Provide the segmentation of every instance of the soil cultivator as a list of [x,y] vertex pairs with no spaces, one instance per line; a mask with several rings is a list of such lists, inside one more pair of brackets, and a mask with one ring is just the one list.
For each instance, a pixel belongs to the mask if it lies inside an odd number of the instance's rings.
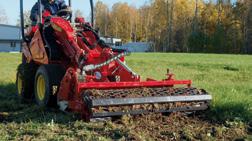
[[[101,40],[96,30],[92,27],[93,23],[85,22],[84,18],[76,17],[75,22],[71,22],[71,10],[65,9],[58,12],[57,16],[51,15],[49,11],[41,10],[40,17],[40,22],[25,33],[22,29],[23,40],[28,44],[23,47],[23,63],[18,67],[17,80],[18,95],[24,99],[35,99],[36,103],[41,106],[58,106],[61,110],[74,112],[79,114],[87,121],[93,118],[120,116],[127,114],[134,115],[152,113],[166,113],[184,111],[189,111],[206,110],[209,106],[212,97],[204,90],[191,87],[191,80],[175,80],[174,75],[167,72],[167,77],[163,80],[158,81],[150,78],[145,81],[141,81],[139,76],[128,67],[125,63],[124,58],[128,53],[127,51],[118,49],[113,49]],[[20,0],[21,6],[21,24],[24,28],[23,17],[23,0]],[[93,9],[93,2],[91,1],[91,9]],[[41,0],[37,1],[41,4]]]

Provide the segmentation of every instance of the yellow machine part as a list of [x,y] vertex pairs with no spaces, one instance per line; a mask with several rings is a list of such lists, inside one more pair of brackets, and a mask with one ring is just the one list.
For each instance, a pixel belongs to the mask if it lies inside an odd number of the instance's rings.
[[37,89],[37,95],[39,100],[42,101],[43,101],[45,97],[46,87],[46,82],[44,77],[42,76],[44,75],[39,75],[38,79],[37,80],[37,87],[36,85]]

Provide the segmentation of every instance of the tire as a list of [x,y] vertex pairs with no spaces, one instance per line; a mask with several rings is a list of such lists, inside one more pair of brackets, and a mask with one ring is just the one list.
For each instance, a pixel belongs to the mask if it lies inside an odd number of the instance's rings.
[[57,93],[60,86],[60,83],[62,79],[64,76],[65,72],[64,68],[60,65],[55,65],[49,64],[51,65],[43,65],[39,67],[36,73],[35,77],[34,88],[34,92],[36,103],[41,107],[55,107],[57,104]]
[[23,63],[19,65],[17,69],[16,80],[17,95],[21,100],[25,100],[25,101],[34,99],[33,98],[33,93],[35,73],[36,73],[37,65],[32,63]]

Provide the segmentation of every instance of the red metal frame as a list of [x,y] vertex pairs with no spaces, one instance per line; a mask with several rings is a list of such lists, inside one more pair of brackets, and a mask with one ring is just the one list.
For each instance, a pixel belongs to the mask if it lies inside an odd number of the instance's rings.
[[191,84],[191,80],[167,80],[165,81],[153,81],[135,82],[83,82],[78,83],[78,91],[80,91],[84,89],[116,89],[129,88],[146,87],[171,87],[175,85],[185,85],[190,86]]

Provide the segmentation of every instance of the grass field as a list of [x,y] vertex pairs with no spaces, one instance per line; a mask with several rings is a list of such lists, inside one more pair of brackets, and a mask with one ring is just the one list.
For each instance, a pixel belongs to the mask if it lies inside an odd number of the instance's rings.
[[[127,64],[136,72],[141,75],[143,79],[149,77],[157,79],[165,78],[166,69],[169,68],[175,74],[177,79],[189,79],[193,80],[193,86],[207,90],[213,97],[213,101],[210,110],[205,113],[207,122],[217,124],[218,129],[222,130],[222,125],[230,130],[234,130],[234,132],[239,133],[238,131],[242,130],[242,137],[247,136],[249,141],[251,138],[246,131],[247,124],[252,120],[252,56],[240,55],[226,55],[204,54],[161,54],[157,53],[153,54],[132,54],[126,58]],[[125,139],[126,134],[131,131],[125,130],[111,122],[99,123],[86,123],[76,120],[73,116],[64,114],[54,109],[45,111],[41,109],[34,104],[24,104],[17,100],[15,96],[15,76],[16,68],[20,61],[21,55],[17,54],[0,53],[0,140],[29,140],[33,139],[38,140],[62,140],[66,139],[71,140],[100,140]],[[148,139],[148,135],[146,135],[140,131],[135,131],[133,135],[139,136],[140,140]],[[209,138],[209,140],[217,140],[214,138]]]

